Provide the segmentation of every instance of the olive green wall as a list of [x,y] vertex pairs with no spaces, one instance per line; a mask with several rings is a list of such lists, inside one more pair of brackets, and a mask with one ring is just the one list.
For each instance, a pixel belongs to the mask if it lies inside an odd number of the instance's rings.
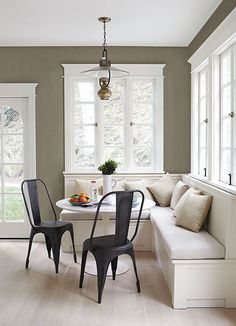
[[[64,152],[64,120],[63,97],[63,72],[62,63],[96,63],[100,55],[101,49],[97,47],[9,47],[0,49],[0,82],[18,83],[25,82],[37,82],[36,115],[37,137],[37,176],[46,180],[50,191],[54,193],[53,200],[63,197],[63,190]],[[151,47],[147,48],[137,47],[111,47],[108,54],[113,63],[165,63],[164,98],[164,170],[172,172],[188,172],[190,167],[190,66],[187,62],[188,53],[187,48],[167,48]]]
[[191,56],[212,33],[220,24],[229,14],[236,6],[236,0],[223,0],[216,10],[215,11],[202,28],[189,45],[189,57]]

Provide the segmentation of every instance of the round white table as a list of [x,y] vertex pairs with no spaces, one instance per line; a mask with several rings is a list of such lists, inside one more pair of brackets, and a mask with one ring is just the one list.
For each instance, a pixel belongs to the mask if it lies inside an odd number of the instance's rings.
[[[78,206],[74,206],[70,203],[68,198],[64,199],[63,199],[56,202],[56,206],[62,209],[63,209],[80,213],[87,212],[87,213],[91,212],[94,216],[95,218],[96,209],[97,211],[97,206],[89,207]],[[100,216],[102,219],[104,223],[104,225],[108,225],[107,221],[113,217],[114,217],[114,213],[116,212],[116,207],[114,197],[111,203],[111,204],[102,205],[100,208]],[[87,264],[86,262],[86,267],[85,272],[92,275],[97,275],[96,266],[94,262],[88,262]],[[118,261],[117,271],[117,275],[125,273],[129,268],[127,264],[122,262]],[[150,209],[156,205],[155,202],[149,199],[145,199],[143,207],[143,210],[147,210]],[[139,204],[135,205],[132,209],[132,212],[138,212],[140,208],[140,198],[139,200]],[[108,271],[107,276],[111,276],[112,274],[111,268],[109,267]],[[100,200],[102,197],[97,198]]]

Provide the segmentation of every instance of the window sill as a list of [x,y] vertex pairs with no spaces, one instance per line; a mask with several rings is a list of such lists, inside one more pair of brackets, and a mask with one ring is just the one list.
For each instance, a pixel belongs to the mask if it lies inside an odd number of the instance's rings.
[[193,178],[206,183],[210,185],[225,191],[231,194],[236,195],[236,186],[231,186],[219,181],[211,180],[210,180],[206,177],[201,176],[199,175],[193,174],[189,174],[189,176]]
[[[150,175],[152,176],[157,175],[161,175],[165,174],[165,171],[119,171],[114,174],[118,176],[123,175],[138,175],[142,176],[142,175],[146,176]],[[99,171],[95,170],[92,170],[88,171],[76,171],[72,172],[66,171],[63,172],[63,175],[101,175],[103,174]]]

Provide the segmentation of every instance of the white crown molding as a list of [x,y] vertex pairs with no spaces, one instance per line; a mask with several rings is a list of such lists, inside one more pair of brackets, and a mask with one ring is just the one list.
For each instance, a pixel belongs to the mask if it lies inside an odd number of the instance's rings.
[[236,39],[236,9],[234,9],[216,29],[208,38],[198,49],[189,59],[188,62],[190,62],[192,66],[192,72],[196,68],[205,60],[210,56],[215,53],[220,51],[220,48],[223,52],[226,42],[229,47]]

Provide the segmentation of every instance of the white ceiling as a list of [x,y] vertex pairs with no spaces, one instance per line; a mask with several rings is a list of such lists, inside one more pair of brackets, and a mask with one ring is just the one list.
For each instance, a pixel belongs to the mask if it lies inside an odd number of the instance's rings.
[[0,0],[1,15],[0,20],[0,46],[88,46],[102,45],[103,35],[102,24],[98,22],[97,18],[101,16],[109,16],[113,19],[107,26],[107,40],[108,46],[114,45],[127,46],[188,46],[194,37],[202,27],[218,6],[222,0],[105,0],[11,0]]

